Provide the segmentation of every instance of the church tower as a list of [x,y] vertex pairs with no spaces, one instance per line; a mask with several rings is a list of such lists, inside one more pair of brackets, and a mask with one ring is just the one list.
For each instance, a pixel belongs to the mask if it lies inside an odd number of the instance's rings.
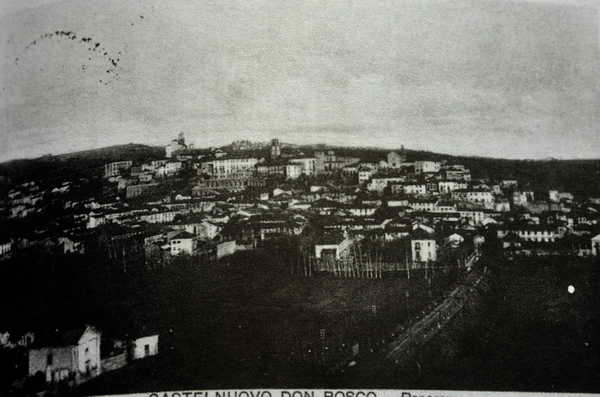
[[276,159],[280,157],[281,155],[281,150],[280,143],[278,139],[272,139],[271,144],[271,159]]

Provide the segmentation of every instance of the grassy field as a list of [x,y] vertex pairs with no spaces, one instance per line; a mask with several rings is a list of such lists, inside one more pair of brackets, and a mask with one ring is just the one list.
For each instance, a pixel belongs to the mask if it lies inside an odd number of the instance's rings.
[[[565,259],[542,259],[535,261],[520,261],[496,269],[491,291],[478,306],[438,337],[419,354],[411,371],[400,373],[391,371],[379,379],[377,384],[369,384],[367,379],[365,386],[380,387],[467,390],[506,390],[560,392],[600,392],[600,386],[600,281],[598,265]],[[567,291],[570,284],[575,288],[572,294]]]
[[[417,272],[411,279],[387,278],[376,280],[337,279],[328,276],[298,277],[266,265],[242,268],[233,266],[211,270],[203,275],[184,271],[179,277],[172,274],[158,287],[161,329],[161,355],[150,362],[139,362],[128,368],[105,374],[80,388],[81,394],[94,394],[165,389],[224,387],[275,387],[292,386],[303,387],[326,386],[329,380],[328,368],[351,354],[352,345],[359,342],[361,350],[379,346],[390,340],[393,327],[422,311],[435,299],[440,299],[448,281],[441,276],[432,283],[432,291]],[[406,298],[407,289],[411,290],[410,297]]]

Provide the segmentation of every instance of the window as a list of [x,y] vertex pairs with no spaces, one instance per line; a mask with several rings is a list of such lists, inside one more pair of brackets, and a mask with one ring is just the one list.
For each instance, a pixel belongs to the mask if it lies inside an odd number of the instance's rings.
[[150,348],[149,344],[145,344],[144,347],[144,356],[149,356],[150,354]]
[[47,365],[49,366],[53,365],[53,355],[50,351],[50,353],[48,353],[47,358]]

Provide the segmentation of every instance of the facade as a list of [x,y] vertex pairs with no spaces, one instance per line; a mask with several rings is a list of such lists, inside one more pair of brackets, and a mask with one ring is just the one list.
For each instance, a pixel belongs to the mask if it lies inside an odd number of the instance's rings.
[[390,168],[401,168],[404,162],[405,163],[406,162],[406,158],[403,154],[399,154],[395,152],[391,152],[387,154],[387,166]]
[[444,170],[443,175],[446,180],[464,181],[466,182],[471,181],[471,177],[470,170],[465,168],[461,166],[452,166]]
[[170,225],[173,229],[180,230],[184,230],[194,235],[200,239],[207,240],[211,240],[215,238],[218,234],[221,229],[221,227],[206,220],[205,218],[201,220],[183,220],[174,224]]
[[286,163],[281,161],[269,161],[271,162],[260,163],[256,165],[256,171],[257,175],[262,176],[272,176],[277,175],[286,176]]
[[376,172],[376,170],[369,167],[364,166],[360,166],[358,170],[358,183],[360,184],[367,183]]
[[357,217],[365,217],[374,215],[378,207],[373,205],[360,204],[358,205],[346,205],[345,211],[351,215]]
[[342,170],[345,166],[360,162],[360,158],[349,157],[337,156],[334,151],[330,150],[326,152],[320,151],[315,152],[315,170],[317,174],[330,173],[338,170]]
[[441,164],[439,162],[431,161],[415,161],[414,164],[414,169],[416,174],[429,173],[435,173],[439,172],[441,168]]
[[450,193],[456,190],[465,189],[467,188],[467,183],[454,180],[443,180],[438,182],[438,191],[441,193],[445,194]]
[[237,250],[237,244],[235,240],[230,240],[232,241],[224,241],[217,244],[217,259],[220,259],[227,256],[234,254]]
[[210,191],[218,190],[241,191],[250,187],[259,188],[265,186],[265,182],[263,178],[249,177],[243,178],[234,178],[212,179],[204,180],[196,184],[196,185],[192,190],[192,194],[198,196],[205,192]]
[[165,148],[165,157],[170,158],[174,157],[177,153],[186,149],[187,147],[185,143],[184,133],[180,133],[177,138],[178,139],[173,139]]
[[12,249],[13,245],[11,240],[2,240],[4,241],[0,241],[0,259],[2,259],[8,257],[12,251]]
[[521,226],[514,226],[506,228],[497,229],[497,237],[502,238],[510,234],[518,236],[522,241],[531,242],[554,242],[560,237],[560,233],[555,229],[551,227],[538,225],[525,225]]
[[157,176],[162,177],[171,176],[176,174],[182,169],[182,165],[183,165],[181,161],[170,161],[157,168],[155,172]]
[[254,169],[258,162],[258,159],[254,158],[238,157],[229,156],[202,163],[202,171],[203,171],[214,178],[230,178],[236,176],[249,176],[253,173]]
[[309,176],[311,176],[315,174],[316,162],[316,158],[312,157],[307,157],[305,158],[298,158],[290,159],[289,162],[291,164],[298,164],[300,165],[302,170],[302,174]]
[[407,195],[423,195],[427,194],[426,184],[405,183],[398,185],[392,185],[392,193],[403,193]]
[[430,234],[421,229],[418,229],[412,233],[410,237],[412,261],[413,265],[417,265],[427,262],[433,262],[437,260],[437,244],[435,238]]
[[297,164],[292,163],[285,165],[285,175],[287,179],[297,179],[301,176],[303,172],[301,164]]
[[29,349],[29,375],[33,376],[40,372],[45,375],[46,382],[53,383],[71,380],[79,383],[100,374],[101,370],[100,353],[101,333],[93,327],[87,326],[84,328],[65,332],[60,334],[52,335],[44,342],[36,343],[38,347]]
[[135,360],[157,355],[159,351],[158,349],[159,339],[159,334],[152,334],[150,335],[142,336],[138,337],[133,340],[132,347],[131,358]]
[[487,216],[485,211],[481,210],[465,208],[458,208],[457,212],[458,212],[460,218],[466,222],[471,225],[477,226],[481,225],[483,221]]
[[145,184],[130,185],[126,187],[126,198],[129,199],[137,197],[142,196],[151,192],[160,185],[157,183],[143,183]]
[[402,176],[398,177],[377,177],[375,175],[367,186],[367,190],[382,193],[389,184],[396,183],[403,183],[407,178]]
[[432,212],[436,210],[437,208],[437,200],[435,199],[412,199],[408,201],[408,206],[410,206],[413,210],[418,211]]
[[132,161],[120,161],[116,162],[113,162],[105,164],[104,169],[104,178],[108,178],[120,175],[121,170],[129,169],[133,165]]
[[492,209],[494,205],[494,196],[492,192],[488,190],[480,189],[460,189],[452,192],[452,196],[453,200],[472,203],[481,205],[488,209]]
[[185,231],[175,231],[167,234],[167,238],[169,246],[170,254],[173,256],[183,253],[191,255],[195,252],[196,242],[194,235]]
[[513,194],[512,198],[513,204],[518,206],[522,206],[526,205],[529,201],[533,201],[534,199],[534,193],[530,191],[514,191]]
[[178,211],[164,210],[160,210],[156,209],[140,215],[140,220],[145,221],[143,222],[162,224],[173,222],[175,218],[175,216],[180,214],[182,212]]
[[278,139],[272,139],[271,144],[271,159],[276,159],[280,157],[281,155],[281,148],[280,143]]

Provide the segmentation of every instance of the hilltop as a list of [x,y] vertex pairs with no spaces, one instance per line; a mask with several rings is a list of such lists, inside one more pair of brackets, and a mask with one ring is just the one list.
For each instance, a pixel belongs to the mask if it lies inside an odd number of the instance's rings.
[[139,144],[116,145],[102,148],[57,155],[47,155],[37,158],[11,160],[0,164],[0,183],[18,183],[32,179],[55,180],[72,179],[80,177],[90,178],[98,174],[102,166],[107,162],[129,159],[139,161],[164,157],[164,148]]
[[[600,159],[566,160],[553,159],[535,160],[519,160],[477,156],[462,156],[426,151],[393,148],[387,149],[375,147],[347,147],[319,144],[301,145],[282,143],[283,147],[291,151],[312,155],[318,150],[334,150],[338,155],[358,157],[366,161],[376,161],[384,159],[388,152],[403,150],[409,161],[421,160],[444,161],[453,164],[462,164],[471,169],[473,178],[516,179],[520,184],[533,190],[552,188],[569,191],[577,195],[600,195]],[[129,143],[125,145],[119,145],[59,155],[49,155],[33,159],[21,159],[0,163],[0,183],[12,182],[16,183],[35,178],[57,180],[98,175],[102,166],[108,162],[127,159],[138,162],[165,157],[163,147]],[[269,151],[267,143],[243,152],[256,156],[268,156]],[[219,147],[225,151],[232,150],[232,144]]]

